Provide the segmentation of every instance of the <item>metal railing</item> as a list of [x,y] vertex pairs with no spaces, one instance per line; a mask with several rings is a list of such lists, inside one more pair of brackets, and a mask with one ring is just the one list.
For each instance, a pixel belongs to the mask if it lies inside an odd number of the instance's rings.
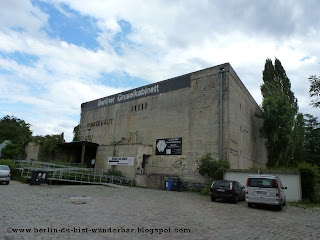
[[15,160],[14,162],[19,170],[21,177],[30,178],[33,171],[46,171],[48,174],[48,180],[53,181],[63,181],[79,183],[100,184],[106,184],[108,183],[122,185],[128,185],[132,187],[133,181],[125,177],[116,176],[108,174],[101,169],[84,168],[52,163],[46,162],[35,161],[19,160]]

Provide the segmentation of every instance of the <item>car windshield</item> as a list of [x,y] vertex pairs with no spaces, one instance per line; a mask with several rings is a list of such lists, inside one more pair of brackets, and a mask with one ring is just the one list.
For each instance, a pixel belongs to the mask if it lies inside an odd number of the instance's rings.
[[269,188],[275,188],[276,186],[275,179],[259,178],[249,178],[248,186],[250,187],[254,187]]
[[230,182],[228,181],[215,181],[213,186],[215,187],[219,187],[228,188],[230,187]]
[[0,170],[9,170],[9,167],[7,166],[2,166],[4,165],[0,166]]

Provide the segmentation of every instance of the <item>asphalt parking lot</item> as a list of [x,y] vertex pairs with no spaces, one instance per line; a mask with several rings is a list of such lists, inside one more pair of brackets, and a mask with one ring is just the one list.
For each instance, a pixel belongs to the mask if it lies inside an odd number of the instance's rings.
[[[53,185],[29,186],[12,180],[9,185],[0,185],[0,239],[320,239],[320,209],[303,209],[291,206],[286,206],[283,211],[278,211],[271,208],[248,208],[245,202],[234,204],[226,202],[211,202],[210,198],[191,192],[173,192],[158,190],[125,187],[120,189],[101,186],[81,185]],[[85,204],[78,204],[73,202],[76,200],[88,202]]]

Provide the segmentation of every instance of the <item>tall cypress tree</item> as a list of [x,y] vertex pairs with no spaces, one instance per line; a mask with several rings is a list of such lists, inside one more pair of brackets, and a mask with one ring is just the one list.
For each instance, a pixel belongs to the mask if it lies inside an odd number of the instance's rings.
[[312,100],[310,105],[311,105],[316,108],[319,108],[320,106],[320,77],[313,75],[314,76],[310,76],[309,81],[310,81],[309,96],[314,99]]
[[296,117],[293,132],[293,137],[294,149],[293,158],[291,164],[291,165],[295,166],[299,163],[303,162],[306,158],[306,153],[307,155],[306,148],[306,134],[305,136],[306,131],[305,124],[305,120],[302,113],[298,113]]
[[297,114],[298,110],[298,105],[297,100],[294,95],[294,94],[291,90],[291,83],[288,77],[287,76],[285,71],[280,61],[276,57],[275,62],[275,67],[274,65],[275,71],[275,77],[277,82],[279,82],[278,84],[280,87],[282,92],[284,93],[288,100],[295,114]]
[[318,122],[317,118],[309,114],[305,114],[305,130],[306,140],[305,144],[306,150],[306,161],[312,164],[314,164],[320,167],[320,122]]
[[294,147],[293,136],[293,131],[295,116],[298,110],[297,100],[291,90],[291,84],[281,63],[277,58],[274,65],[270,59],[266,59],[265,68],[263,72],[263,83],[261,86],[261,90],[263,98],[262,107],[262,113],[260,117],[263,117],[264,123],[260,133],[267,139],[266,145],[268,153],[268,167],[286,166],[291,165],[293,160]]

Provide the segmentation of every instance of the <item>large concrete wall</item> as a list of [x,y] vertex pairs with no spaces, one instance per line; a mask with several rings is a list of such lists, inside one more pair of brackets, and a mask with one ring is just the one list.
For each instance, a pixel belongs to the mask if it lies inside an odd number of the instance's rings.
[[[219,68],[224,66],[225,72],[223,76],[223,152],[224,158],[230,161],[232,168],[253,166],[249,161],[256,158],[243,158],[243,165],[239,165],[239,153],[234,154],[234,150],[239,152],[239,124],[246,129],[256,128],[251,132],[258,132],[259,123],[255,123],[252,111],[257,111],[257,105],[246,89],[239,87],[239,81],[229,63],[191,73],[190,78],[190,86],[176,90],[136,99],[91,110],[81,111],[80,136],[81,140],[94,142],[101,145],[112,146],[115,142],[119,145],[143,145],[152,147],[152,152],[148,162],[149,175],[156,174],[176,175],[186,181],[202,182],[206,180],[197,173],[200,157],[209,152],[218,159],[219,155]],[[163,156],[156,155],[156,140],[164,138],[182,138],[182,155]],[[258,146],[261,142],[254,141],[246,136],[242,136],[242,142],[243,156],[253,156],[264,146]],[[102,161],[114,154],[111,148],[99,146],[97,156],[97,167],[109,168]],[[239,104],[237,96],[243,99],[243,109],[248,112],[248,116],[244,116],[240,123],[236,121],[242,113],[236,109]],[[135,152],[127,147],[122,146],[119,149],[126,158],[131,154],[136,155],[132,157],[139,157]],[[260,157],[262,162],[265,161],[263,153]],[[132,175],[135,171],[136,165],[132,170]],[[122,170],[129,174],[126,168]],[[234,94],[229,91],[236,91]]]
[[261,137],[260,130],[264,121],[254,115],[261,112],[261,110],[247,89],[232,68],[230,69],[229,80],[229,86],[228,93],[229,97],[228,126],[228,134],[229,138],[228,145],[228,157],[233,169],[248,169],[254,167],[264,167],[267,160],[267,153],[265,145],[265,139]]
[[26,144],[25,149],[26,156],[25,160],[38,160],[38,157],[40,148],[40,144],[38,142],[30,141],[30,142]]

